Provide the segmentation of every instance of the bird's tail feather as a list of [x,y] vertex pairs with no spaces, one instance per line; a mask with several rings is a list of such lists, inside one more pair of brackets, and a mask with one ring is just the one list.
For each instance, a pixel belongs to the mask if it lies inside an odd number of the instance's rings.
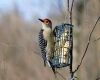
[[50,65],[55,76],[56,78],[56,73],[55,66],[53,66],[52,62],[49,60]]
[[44,67],[46,67],[46,60],[44,60]]

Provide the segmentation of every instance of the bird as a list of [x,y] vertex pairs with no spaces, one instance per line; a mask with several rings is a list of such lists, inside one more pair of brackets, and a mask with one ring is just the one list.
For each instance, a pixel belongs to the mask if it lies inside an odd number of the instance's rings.
[[42,28],[39,33],[39,45],[41,50],[43,61],[44,59],[44,65],[45,67],[47,62],[48,64],[52,69],[55,75],[56,72],[55,70],[55,66],[53,66],[53,63],[51,61],[52,58],[53,60],[55,48],[55,38],[54,40],[55,35],[53,30],[52,27],[52,23],[50,19],[46,18],[44,19],[38,19],[42,24]]

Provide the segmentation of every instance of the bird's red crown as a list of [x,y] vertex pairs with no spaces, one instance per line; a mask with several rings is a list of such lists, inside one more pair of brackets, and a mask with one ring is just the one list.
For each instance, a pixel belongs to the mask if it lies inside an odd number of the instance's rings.
[[45,24],[50,26],[51,27],[52,27],[52,23],[50,19],[44,18],[46,19],[38,19]]

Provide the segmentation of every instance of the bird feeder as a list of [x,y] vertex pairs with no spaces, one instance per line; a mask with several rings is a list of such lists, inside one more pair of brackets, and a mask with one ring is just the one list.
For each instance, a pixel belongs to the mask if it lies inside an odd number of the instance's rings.
[[55,27],[54,31],[55,35],[55,48],[54,57],[50,60],[52,64],[55,68],[60,68],[65,67],[70,65],[70,60],[71,56],[70,58],[71,53],[70,49],[71,51],[73,44],[73,35],[72,31],[73,25],[69,24],[65,24],[65,23],[61,25]]

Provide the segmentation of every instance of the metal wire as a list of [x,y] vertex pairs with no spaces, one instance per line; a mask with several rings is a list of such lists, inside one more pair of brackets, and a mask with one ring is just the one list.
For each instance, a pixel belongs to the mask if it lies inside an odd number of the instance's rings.
[[53,64],[53,66],[57,67],[55,68],[60,68],[68,66],[70,64],[69,61],[70,55],[69,57],[70,52],[69,54],[70,45],[69,45],[71,41],[70,42],[71,38],[70,39],[71,36],[69,35],[72,35],[70,29],[71,31],[72,25],[68,24],[63,24],[58,26],[57,26],[55,30],[56,35],[55,40],[56,41],[55,48],[54,58],[51,60]]

